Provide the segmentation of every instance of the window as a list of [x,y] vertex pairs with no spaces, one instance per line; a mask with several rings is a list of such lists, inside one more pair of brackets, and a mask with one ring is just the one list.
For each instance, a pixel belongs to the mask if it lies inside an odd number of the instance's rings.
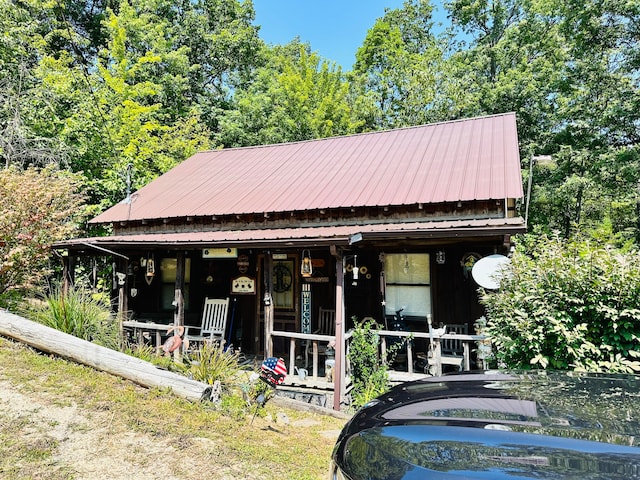
[[[160,265],[160,277],[162,285],[161,302],[161,308],[164,310],[173,310],[174,306],[173,303],[175,299],[175,285],[177,269],[177,258],[162,258]],[[189,303],[189,293],[191,258],[185,258],[185,285],[183,295],[184,295],[185,309],[188,309]]]
[[392,315],[398,310],[404,307],[403,316],[414,316],[426,318],[427,314],[431,314],[430,260],[429,254],[402,254],[386,254],[384,258],[385,286],[385,311],[386,315]]

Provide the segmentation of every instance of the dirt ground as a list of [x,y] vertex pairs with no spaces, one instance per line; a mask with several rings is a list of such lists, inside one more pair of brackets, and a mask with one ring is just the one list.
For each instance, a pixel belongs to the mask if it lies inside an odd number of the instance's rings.
[[[175,451],[170,439],[157,439],[121,428],[115,420],[115,414],[110,412],[83,412],[74,403],[70,406],[57,406],[50,403],[50,399],[28,397],[18,392],[9,382],[0,381],[0,401],[2,405],[2,421],[21,423],[27,419],[31,426],[26,433],[29,437],[29,444],[57,442],[57,448],[52,463],[69,471],[71,477],[79,479],[164,479],[185,478],[176,476],[170,467]],[[236,473],[230,468],[218,470],[219,478],[236,478]],[[182,451],[180,461],[196,465],[197,455],[191,458]]]
[[[116,412],[108,410],[87,410],[80,407],[71,399],[63,399],[50,393],[37,393],[26,395],[8,380],[0,380],[0,420],[3,448],[13,448],[6,443],[20,438],[15,448],[21,448],[23,453],[15,457],[11,466],[0,465],[0,477],[15,479],[67,479],[82,480],[111,479],[203,479],[271,478],[268,473],[255,471],[240,458],[226,458],[217,441],[210,438],[157,436],[134,431],[122,422]],[[255,428],[266,430],[270,428],[303,429],[321,423],[310,416],[278,427],[274,419],[257,418]],[[45,461],[34,461],[37,451],[52,450],[54,455]],[[329,430],[321,433],[333,442],[339,430]],[[15,438],[6,433],[14,430]]]

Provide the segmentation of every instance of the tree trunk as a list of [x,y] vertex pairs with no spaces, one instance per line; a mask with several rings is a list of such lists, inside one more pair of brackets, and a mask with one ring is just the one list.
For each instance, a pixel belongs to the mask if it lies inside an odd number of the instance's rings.
[[153,364],[120,352],[92,343],[5,311],[0,310],[0,335],[25,343],[39,350],[59,356],[129,380],[143,386],[150,388],[165,388],[170,387],[175,394],[190,400],[198,401],[207,397],[210,390],[210,386],[178,374],[157,368]]

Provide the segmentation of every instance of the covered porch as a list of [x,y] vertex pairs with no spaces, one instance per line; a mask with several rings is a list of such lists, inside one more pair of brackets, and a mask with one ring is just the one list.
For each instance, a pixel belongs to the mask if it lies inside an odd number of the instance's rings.
[[[353,329],[360,320],[373,319],[378,326],[381,359],[392,344],[403,343],[403,347],[389,368],[391,382],[400,382],[451,371],[483,368],[477,355],[478,345],[485,338],[474,333],[473,324],[483,314],[476,297],[477,287],[466,263],[509,248],[507,231],[513,231],[513,221],[504,218],[490,221],[426,222],[409,232],[406,225],[383,226],[384,230],[362,234],[362,227],[353,226],[341,237],[335,233],[344,229],[307,229],[306,233],[316,232],[314,239],[287,236],[288,249],[282,246],[283,237],[276,244],[263,238],[274,231],[261,232],[263,245],[256,244],[257,232],[244,232],[253,239],[250,246],[236,235],[235,243],[220,242],[220,232],[210,236],[204,244],[186,235],[141,235],[133,237],[103,237],[66,242],[65,269],[68,280],[73,281],[73,266],[100,256],[110,257],[114,269],[113,302],[123,329],[132,333],[131,338],[159,348],[166,339],[168,329],[178,326],[195,327],[199,325],[205,298],[230,298],[223,338],[225,344],[255,358],[282,357],[289,368],[285,386],[316,391],[331,398],[331,408],[339,409],[348,404],[351,382],[349,352]],[[331,326],[321,328],[318,316],[321,311],[331,311]],[[312,265],[310,273],[302,269],[307,261]],[[401,244],[396,240],[400,228],[403,236]],[[458,239],[454,241],[447,237],[454,232]],[[150,260],[154,261],[154,272],[150,268]]]

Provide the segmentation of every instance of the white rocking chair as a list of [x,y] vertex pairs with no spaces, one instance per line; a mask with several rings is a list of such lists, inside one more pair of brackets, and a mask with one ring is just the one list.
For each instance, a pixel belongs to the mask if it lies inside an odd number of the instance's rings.
[[[186,344],[191,348],[191,344],[200,344],[204,342],[212,342],[216,340],[220,341],[220,348],[224,346],[225,339],[224,338],[227,321],[227,315],[229,303],[229,298],[223,299],[214,299],[206,298],[202,316],[202,322],[200,327],[192,326],[186,326],[184,339]],[[195,329],[198,333],[190,333]]]

